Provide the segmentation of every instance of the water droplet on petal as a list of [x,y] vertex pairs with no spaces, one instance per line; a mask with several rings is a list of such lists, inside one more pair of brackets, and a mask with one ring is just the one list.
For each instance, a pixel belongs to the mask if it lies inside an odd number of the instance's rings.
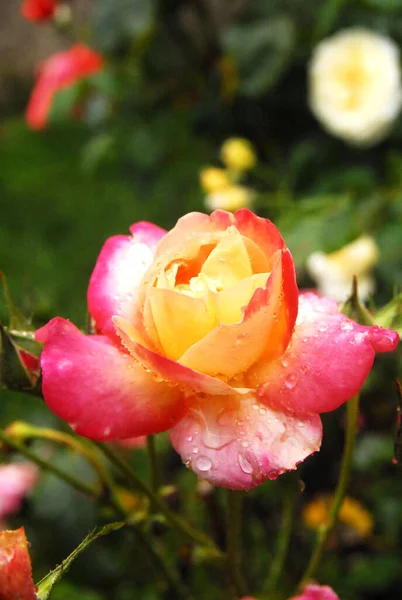
[[192,451],[194,455],[195,454],[198,454],[199,450],[197,447],[194,447]]
[[328,323],[327,322],[322,320],[323,321],[319,321],[317,325],[319,331],[323,332],[327,331],[328,327]]
[[252,465],[248,459],[242,453],[238,453],[238,460],[240,467],[244,473],[249,474],[253,473],[253,469]]
[[249,446],[249,442],[246,440],[242,440],[241,442],[241,446],[244,448],[248,448]]
[[189,436],[185,439],[189,442],[191,442],[193,440],[193,436],[189,435],[191,436]]
[[285,380],[285,386],[289,389],[293,389],[297,384],[298,380],[298,376],[296,373],[292,373],[288,375]]
[[195,465],[198,470],[202,472],[206,472],[210,470],[212,466],[212,462],[210,458],[205,456],[199,456],[196,460]]
[[349,331],[353,330],[353,325],[351,321],[343,321],[340,326],[340,329],[343,331]]

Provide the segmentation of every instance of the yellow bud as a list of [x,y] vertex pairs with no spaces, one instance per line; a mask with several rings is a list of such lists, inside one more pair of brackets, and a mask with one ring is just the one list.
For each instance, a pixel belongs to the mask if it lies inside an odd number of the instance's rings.
[[230,187],[231,183],[228,177],[226,170],[219,168],[211,167],[207,167],[200,172],[200,182],[201,186],[206,193],[212,193],[217,192]]
[[210,211],[218,209],[227,210],[233,212],[241,208],[248,207],[252,204],[254,197],[253,191],[243,186],[233,186],[226,189],[208,195],[205,199],[205,204]]
[[230,138],[221,146],[221,159],[228,169],[235,171],[246,171],[252,169],[255,165],[257,161],[256,154],[252,145],[248,140],[241,138]]

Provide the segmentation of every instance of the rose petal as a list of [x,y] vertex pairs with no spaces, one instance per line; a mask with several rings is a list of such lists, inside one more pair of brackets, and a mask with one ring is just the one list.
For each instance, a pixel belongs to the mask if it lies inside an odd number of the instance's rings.
[[318,415],[311,415],[298,419],[264,407],[251,395],[240,397],[217,397],[204,398],[193,404],[185,416],[173,428],[170,435],[171,442],[185,464],[191,468],[201,479],[205,479],[215,485],[235,489],[249,489],[268,479],[275,479],[285,471],[295,469],[298,463],[320,448],[322,433],[321,421]]
[[113,321],[124,345],[136,360],[152,373],[156,380],[175,383],[181,387],[187,395],[202,393],[213,395],[232,395],[237,393],[241,394],[247,391],[242,389],[235,389],[222,381],[194,371],[147,348],[136,338],[136,330],[130,323],[119,317],[114,317]]
[[42,387],[45,400],[53,412],[68,422],[76,432],[88,438],[105,441],[143,435],[167,430],[181,417],[186,407],[182,396],[177,387],[159,383],[148,373],[128,354],[118,348],[105,336],[85,336],[72,323],[60,318],[55,318],[44,327],[36,332],[36,339],[45,344],[42,352],[41,361],[43,382]]
[[283,239],[278,230],[270,220],[259,217],[247,208],[237,210],[234,216],[234,225],[242,235],[255,242],[258,248],[263,251],[272,266],[271,259],[278,249],[284,249],[285,245]]
[[153,319],[158,337],[163,353],[171,359],[176,360],[180,358],[188,348],[206,336],[216,325],[215,313],[208,310],[208,306],[203,298],[195,298],[174,290],[151,287],[148,294]]
[[102,248],[90,280],[88,291],[88,309],[95,321],[98,332],[117,338],[111,319],[112,315],[120,315],[129,320],[135,320],[137,307],[137,293],[138,287],[145,272],[152,262],[155,249],[158,242],[165,234],[165,230],[146,222],[140,222],[131,227],[132,236],[115,236],[108,239]]
[[291,598],[288,600],[339,600],[339,598],[332,589],[328,586],[323,586],[312,584],[311,585],[307,585],[301,594],[297,596]]
[[233,228],[227,230],[222,236],[219,242],[206,259],[201,269],[201,273],[213,280],[221,289],[225,289],[236,284],[240,281],[253,275],[249,257],[241,235]]
[[358,392],[371,369],[376,351],[387,352],[395,349],[399,338],[395,332],[377,327],[367,327],[359,325],[338,312],[338,307],[335,301],[325,298],[320,298],[311,292],[300,295],[298,320],[290,344],[281,358],[254,367],[248,374],[247,384],[258,389],[258,395],[261,401],[272,408],[293,410],[298,413],[324,412],[334,410]]
[[19,510],[24,496],[34,488],[39,478],[39,469],[34,463],[22,462],[20,463],[11,463],[0,466],[0,520],[8,515]]
[[193,346],[180,358],[179,363],[196,371],[229,379],[245,372],[264,354],[275,356],[282,354],[288,344],[296,317],[297,289],[295,280],[293,262],[289,251],[285,251],[276,256],[277,261],[269,278],[264,288],[259,288],[255,291],[249,304],[244,311],[244,316],[241,323],[226,325],[222,324]]
[[32,578],[32,571],[30,558],[28,553],[27,542],[24,529],[22,526],[20,529],[12,531],[0,531],[0,597],[6,600],[36,600],[36,590]]

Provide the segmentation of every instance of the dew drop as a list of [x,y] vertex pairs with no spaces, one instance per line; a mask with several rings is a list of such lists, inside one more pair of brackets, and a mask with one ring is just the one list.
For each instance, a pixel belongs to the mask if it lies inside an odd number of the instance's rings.
[[194,447],[192,451],[194,455],[195,454],[198,454],[199,450],[197,447]]
[[259,413],[260,415],[264,415],[268,412],[267,411],[264,407],[260,407],[262,408],[259,408]]
[[191,436],[189,436],[185,439],[189,442],[191,442],[193,440],[193,436],[189,435]]
[[210,458],[205,456],[199,456],[196,460],[196,461],[195,465],[198,470],[202,472],[206,472],[210,470],[212,466],[212,462]]
[[240,467],[244,473],[249,474],[253,473],[253,469],[252,465],[248,459],[241,453],[239,453],[238,456],[238,460]]
[[284,357],[281,361],[282,366],[286,368],[289,364],[289,361],[285,358]]
[[343,331],[349,331],[353,330],[353,326],[352,322],[348,321],[343,321],[340,326],[340,329]]
[[246,440],[242,440],[241,442],[241,446],[244,448],[248,448],[249,446],[249,442]]
[[325,321],[320,321],[317,326],[319,331],[323,332],[327,331],[328,327],[328,323]]
[[297,384],[298,380],[298,376],[296,373],[292,373],[288,375],[285,380],[285,386],[289,389],[293,389]]

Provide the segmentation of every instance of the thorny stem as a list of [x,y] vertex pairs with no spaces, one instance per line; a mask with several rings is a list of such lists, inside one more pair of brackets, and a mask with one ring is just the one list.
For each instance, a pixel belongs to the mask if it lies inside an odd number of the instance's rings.
[[236,590],[239,595],[245,594],[247,589],[240,567],[241,563],[241,519],[242,515],[243,493],[236,491],[228,490],[227,519],[226,539],[227,547],[227,557],[228,571],[232,590],[230,592],[233,598],[237,597]]
[[283,517],[276,544],[276,550],[272,561],[270,567],[267,579],[264,587],[266,592],[273,592],[276,588],[285,563],[289,547],[294,521],[295,511],[298,497],[300,492],[298,476],[297,472],[289,473],[288,478],[292,480],[290,485],[286,485],[283,491],[284,498]]
[[[130,518],[130,514],[121,503],[115,489],[114,481],[108,472],[102,468],[102,481],[109,491],[108,497],[103,495],[101,490],[97,490],[60,469],[56,466],[42,459],[25,446],[8,435],[2,430],[0,430],[0,439],[7,447],[11,448],[31,461],[35,463],[44,470],[49,471],[76,489],[97,500],[102,501],[112,507],[116,512],[120,516],[127,522]],[[130,528],[139,541],[145,548],[164,575],[166,580],[178,598],[185,600],[190,600],[190,596],[177,579],[174,573],[172,573],[161,555],[147,535],[138,525],[130,522]],[[54,436],[42,436],[42,439],[54,439]],[[31,435],[31,437],[40,437]],[[56,434],[61,432],[53,432]]]
[[98,442],[96,444],[113,464],[144,494],[165,517],[170,524],[194,541],[208,548],[215,557],[221,558],[222,554],[209,537],[202,532],[194,528],[177,514],[171,511],[162,499],[152,491],[150,487],[138,477],[134,471],[127,462],[122,459],[119,455],[106,444]]
[[315,547],[305,572],[298,585],[298,590],[302,590],[314,576],[319,565],[323,554],[328,536],[331,531],[337,522],[338,514],[344,499],[351,470],[354,449],[356,436],[360,394],[356,394],[347,404],[347,423],[346,436],[341,466],[340,474],[333,501],[329,514],[327,522],[320,527],[317,537]]

